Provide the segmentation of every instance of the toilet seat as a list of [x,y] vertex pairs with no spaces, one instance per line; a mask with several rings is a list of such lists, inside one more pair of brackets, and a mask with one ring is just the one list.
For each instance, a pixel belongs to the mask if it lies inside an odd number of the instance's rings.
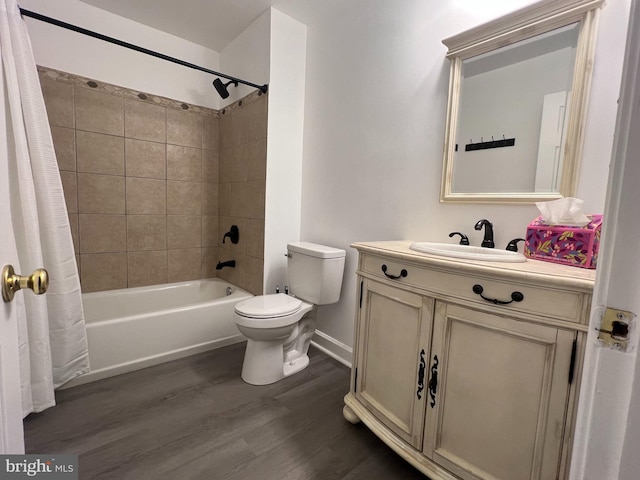
[[307,304],[296,298],[286,294],[280,293],[266,295],[256,296],[236,304],[235,311],[237,315],[236,322],[240,325],[253,328],[272,328],[289,325],[298,321],[302,314],[306,313],[312,306]]
[[281,293],[277,294],[273,294],[256,296],[238,303],[235,308],[236,312],[241,315],[254,318],[269,318],[285,316],[295,312],[301,307],[303,301],[286,294]]

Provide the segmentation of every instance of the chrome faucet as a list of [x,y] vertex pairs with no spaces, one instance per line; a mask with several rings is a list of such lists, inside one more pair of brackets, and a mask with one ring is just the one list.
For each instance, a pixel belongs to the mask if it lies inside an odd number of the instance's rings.
[[475,224],[474,229],[478,231],[482,230],[484,225],[484,238],[481,244],[482,247],[490,248],[494,248],[493,231],[493,227],[492,223],[485,219],[481,219]]

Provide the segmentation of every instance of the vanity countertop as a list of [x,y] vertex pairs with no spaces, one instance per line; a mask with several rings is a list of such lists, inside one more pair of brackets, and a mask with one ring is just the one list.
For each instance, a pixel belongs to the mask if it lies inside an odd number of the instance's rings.
[[495,275],[505,279],[510,279],[545,284],[549,286],[554,285],[560,287],[576,289],[591,293],[595,279],[596,271],[592,269],[587,269],[531,259],[521,263],[514,263],[492,262],[454,258],[427,254],[415,251],[409,248],[413,241],[394,241],[354,242],[351,246],[360,252],[389,257],[401,261],[409,262],[440,270],[446,270],[469,274],[488,275]]

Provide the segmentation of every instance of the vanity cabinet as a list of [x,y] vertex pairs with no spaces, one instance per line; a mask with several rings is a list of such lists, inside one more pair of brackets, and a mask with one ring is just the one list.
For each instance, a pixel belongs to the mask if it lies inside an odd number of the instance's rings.
[[[359,402],[400,438],[415,448],[420,450],[423,434],[425,410],[424,406],[426,393],[424,383],[425,371],[429,356],[429,345],[434,303],[433,299],[371,280],[363,280],[362,300],[365,306],[360,310],[359,331],[357,335],[362,341],[362,347],[358,351],[358,376],[356,380],[355,395]],[[419,359],[416,363],[416,353]]]
[[351,391],[345,398],[344,417],[353,422],[363,421],[383,441],[432,479],[549,480],[567,478],[576,402],[594,276],[595,272],[531,260],[521,264],[478,262],[438,257],[414,252],[408,248],[411,242],[376,242],[353,244],[359,250],[357,302]]

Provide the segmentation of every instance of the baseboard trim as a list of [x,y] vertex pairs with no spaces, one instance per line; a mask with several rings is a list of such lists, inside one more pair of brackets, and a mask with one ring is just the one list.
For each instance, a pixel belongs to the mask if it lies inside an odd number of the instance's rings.
[[352,368],[352,355],[353,353],[352,348],[321,331],[317,330],[316,331],[313,338],[311,344],[328,355],[349,368]]

